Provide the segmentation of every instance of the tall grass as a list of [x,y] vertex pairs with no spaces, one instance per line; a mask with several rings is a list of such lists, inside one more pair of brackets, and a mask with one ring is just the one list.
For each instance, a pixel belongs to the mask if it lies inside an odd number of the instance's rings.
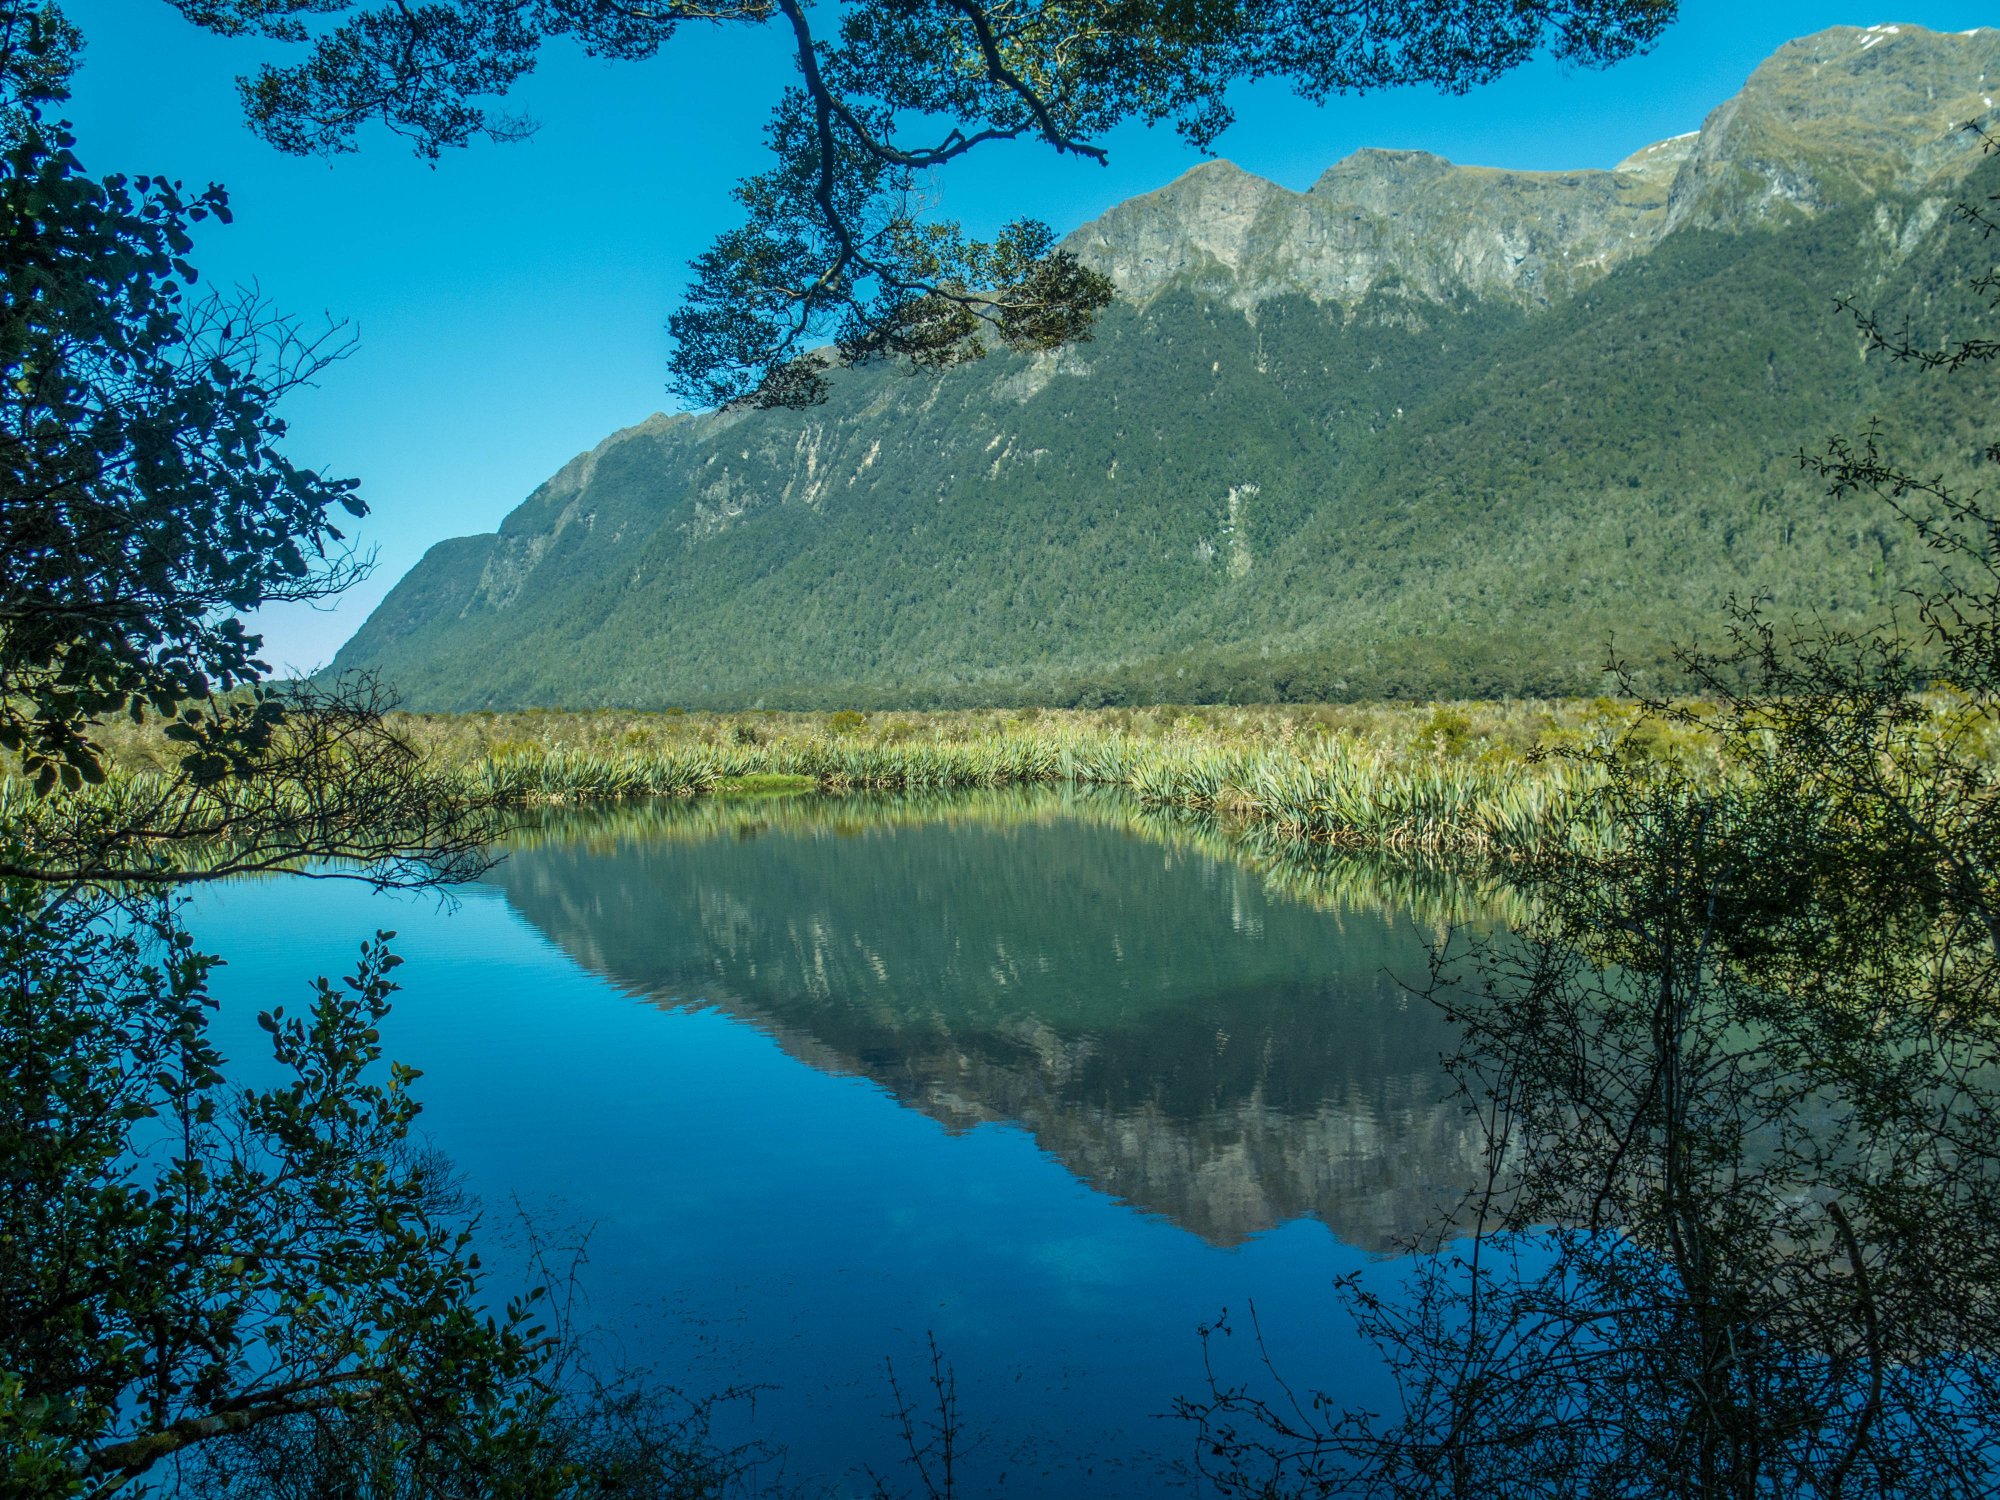
[[[1640,717],[1632,705],[1600,700],[1371,707],[968,712],[912,715],[545,713],[396,716],[393,727],[460,786],[467,804],[518,819],[524,810],[595,804],[703,805],[781,778],[837,795],[857,815],[873,792],[895,792],[913,810],[934,794],[1048,787],[1083,796],[1111,788],[1116,815],[1137,831],[1144,817],[1217,841],[1305,891],[1346,879],[1321,854],[1390,855],[1406,871],[1435,856],[1478,856],[1504,864],[1560,843],[1599,845],[1615,835],[1594,792],[1605,780],[1601,758],[1570,753],[1591,748],[1709,778],[1754,777],[1756,766],[1724,764],[1718,746],[1693,729]],[[0,837],[31,849],[88,843],[94,829],[142,829],[170,821],[225,827],[206,794],[174,774],[176,749],[154,727],[105,726],[114,762],[106,783],[44,798],[0,764]],[[1943,688],[1924,697],[1931,713],[1910,732],[1949,740],[1956,756],[1972,743],[2000,776],[2000,717]],[[200,865],[228,854],[226,835],[210,850],[176,846],[175,861]],[[284,787],[265,787],[270,812],[286,813]]]
[[861,738],[798,725],[781,734],[762,727],[756,739],[690,738],[641,749],[589,751],[566,745],[515,744],[464,766],[468,787],[508,805],[595,802],[637,797],[697,797],[725,790],[732,778],[774,775],[802,777],[824,792],[886,790],[922,792],[1033,785],[1101,786],[1123,789],[1141,807],[1221,813],[1245,823],[1267,824],[1287,838],[1344,847],[1505,854],[1524,852],[1569,826],[1598,773],[1576,760],[1503,755],[1452,757],[1413,739],[1398,745],[1386,737],[1277,735],[1260,744],[1246,736],[1182,732],[1152,738],[1093,723],[1007,724],[980,738],[926,736]]
[[[745,777],[799,777],[825,792],[942,791],[1034,785],[1120,788],[1143,808],[1218,814],[1289,841],[1358,849],[1515,854],[1589,827],[1583,810],[1598,773],[1563,751],[1624,738],[1645,756],[1711,769],[1716,750],[1692,732],[1640,722],[1633,706],[1599,700],[1432,705],[860,714],[540,713],[395,716],[394,727],[460,780],[468,799],[500,808],[714,796]],[[123,775],[146,777],[170,766],[173,749],[153,731],[111,728],[114,762]]]
[[714,792],[731,772],[720,755],[703,750],[681,755],[657,753],[608,756],[564,748],[543,752],[516,752],[485,759],[459,769],[458,775],[470,794],[503,806],[595,802],[644,797],[692,797]]

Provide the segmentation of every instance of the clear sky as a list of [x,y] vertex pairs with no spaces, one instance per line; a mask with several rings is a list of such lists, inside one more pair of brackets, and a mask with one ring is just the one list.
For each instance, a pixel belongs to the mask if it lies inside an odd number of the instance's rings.
[[[556,49],[514,97],[543,127],[526,143],[473,147],[427,168],[381,131],[365,137],[361,152],[327,161],[283,158],[243,128],[232,79],[276,52],[267,42],[218,40],[194,29],[161,0],[64,0],[89,43],[71,107],[80,156],[93,172],[156,172],[230,187],[236,223],[204,232],[195,259],[211,282],[253,282],[282,309],[302,318],[341,317],[360,335],[357,352],[288,404],[293,458],[361,479],[373,513],[358,534],[378,555],[377,572],[330,609],[270,611],[258,622],[277,667],[321,666],[394,582],[437,540],[490,529],[540,482],[610,432],[665,407],[666,320],[684,286],[687,264],[731,218],[730,184],[762,165],[761,132],[770,105],[791,74],[774,31],[687,29],[650,64],[607,65]],[[1954,31],[2000,21],[1990,1],[1897,0],[1881,15],[1822,0],[1682,0],[1682,19],[1651,54],[1602,73],[1538,63],[1460,99],[1407,90],[1308,106],[1278,88],[1246,90],[1218,154],[1295,190],[1361,146],[1421,148],[1462,162],[1525,169],[1609,167],[1644,144],[1693,129],[1782,41],[1836,24],[1908,23]],[[942,207],[977,228],[1034,215],[1064,231],[1177,175],[1200,159],[1168,131],[1115,134],[1108,168],[1021,146],[975,154],[941,181]]]

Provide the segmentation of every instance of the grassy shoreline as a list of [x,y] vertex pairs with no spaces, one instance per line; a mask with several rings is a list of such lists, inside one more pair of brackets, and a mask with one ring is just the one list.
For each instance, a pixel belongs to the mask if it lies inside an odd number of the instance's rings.
[[1581,798],[1602,781],[1602,772],[1560,752],[1636,740],[1638,754],[1698,762],[1709,749],[1644,724],[1632,706],[1602,700],[1364,707],[838,714],[543,713],[399,716],[396,725],[436,760],[464,778],[469,793],[512,806],[562,805],[636,798],[770,795],[804,791],[933,791],[1030,785],[1118,787],[1143,806],[1219,813],[1287,839],[1352,848],[1513,855],[1589,831],[1576,815]]
[[[780,798],[808,792],[937,792],[1031,786],[1117,789],[1140,807],[1212,815],[1280,842],[1361,850],[1514,858],[1600,835],[1589,794],[1604,781],[1601,751],[1699,770],[1717,767],[1716,748],[1700,735],[1642,717],[1635,705],[1602,699],[1420,704],[883,713],[528,712],[390,716],[389,727],[471,804],[505,811],[659,798]],[[173,793],[179,750],[154,724],[103,726],[113,773],[106,784],[77,794],[70,815],[88,822],[93,809]],[[9,778],[0,799],[23,788]]]
[[[1113,789],[1141,809],[1201,815],[1270,846],[1518,860],[1562,848],[1602,848],[1618,839],[1607,803],[1593,794],[1608,782],[1610,764],[1670,770],[1705,785],[1758,774],[1754,736],[1728,754],[1715,736],[1624,702],[1600,698],[1416,704],[882,713],[527,712],[389,716],[388,728],[466,809],[501,813],[653,798],[775,801],[808,793],[941,792],[1022,787]],[[16,773],[0,774],[0,819],[31,840],[165,818],[226,824],[233,810],[206,807],[210,795],[177,773],[181,749],[157,725],[119,723],[100,726],[112,773],[104,784],[43,799]],[[1922,695],[1927,714],[1909,731],[1920,762],[1929,737],[2000,766],[2000,715],[1946,687]],[[309,788],[298,812],[310,822]]]

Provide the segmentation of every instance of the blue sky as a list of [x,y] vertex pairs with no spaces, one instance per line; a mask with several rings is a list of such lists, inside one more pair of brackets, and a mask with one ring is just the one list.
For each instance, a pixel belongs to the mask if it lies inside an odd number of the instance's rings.
[[[320,666],[427,547],[444,538],[487,530],[559,466],[612,431],[665,407],[666,320],[685,284],[686,265],[731,218],[730,184],[761,165],[761,126],[789,68],[775,32],[688,29],[651,64],[606,65],[554,50],[514,99],[542,124],[531,141],[451,153],[433,169],[381,132],[365,137],[362,151],[327,161],[283,158],[242,127],[232,79],[275,53],[268,42],[219,40],[195,30],[161,0],[64,0],[89,42],[69,114],[90,170],[161,173],[229,186],[237,222],[204,234],[195,257],[210,282],[252,284],[299,319],[344,318],[360,338],[355,353],[289,402],[293,457],[360,480],[373,511],[358,535],[379,557],[375,574],[331,608],[269,611],[259,620],[274,665]],[[1609,167],[1643,144],[1693,129],[1782,41],[1833,25],[1899,22],[1957,31],[1996,21],[1991,4],[1900,2],[1889,15],[1804,0],[1683,0],[1682,18],[1653,53],[1602,73],[1539,63],[1459,99],[1405,90],[1310,107],[1277,88],[1247,90],[1217,152],[1249,170],[1302,190],[1330,163],[1363,146],[1427,149],[1462,162],[1526,169]],[[1065,230],[1174,177],[1200,159],[1168,131],[1115,134],[1108,168],[1014,146],[970,159],[941,180],[943,209],[980,228],[1028,214]]]

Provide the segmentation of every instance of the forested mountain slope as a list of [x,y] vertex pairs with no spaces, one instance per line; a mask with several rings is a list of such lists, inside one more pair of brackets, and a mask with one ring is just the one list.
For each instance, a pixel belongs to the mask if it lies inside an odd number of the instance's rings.
[[654,417],[565,466],[490,534],[441,543],[396,587],[334,663],[380,669],[414,707],[814,705],[1488,694],[1595,689],[1609,638],[1642,668],[1721,618],[1730,597],[1767,596],[1781,613],[1845,622],[1878,613],[1918,564],[1904,538],[1870,502],[1829,503],[1798,452],[1876,418],[1931,470],[1974,465],[1992,383],[1931,383],[1867,357],[1837,294],[1945,329],[1983,244],[1949,225],[1954,202],[2000,191],[2000,167],[1961,125],[1996,118],[2000,30],[1952,36],[1880,27],[1835,29],[1785,46],[1693,135],[1642,150],[1613,172],[1515,173],[1458,166],[1414,152],[1362,151],[1300,195],[1214,162],[1077,230],[1068,243],[1117,279],[1121,295],[1091,342],[1038,359],[1000,354],[940,376],[857,370],[814,410]]

